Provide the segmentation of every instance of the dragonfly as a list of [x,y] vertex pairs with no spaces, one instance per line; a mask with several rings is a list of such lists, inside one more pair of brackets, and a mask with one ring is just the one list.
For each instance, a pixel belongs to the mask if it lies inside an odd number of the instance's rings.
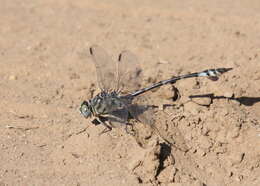
[[180,80],[198,77],[207,77],[213,80],[217,80],[220,75],[233,69],[231,68],[222,68],[210,69],[199,72],[191,73],[182,75],[165,80],[160,81],[144,88],[140,87],[142,79],[142,70],[136,56],[131,52],[127,50],[123,51],[120,53],[117,61],[113,61],[110,55],[101,47],[97,45],[90,46],[89,52],[96,69],[97,81],[99,87],[101,91],[91,99],[83,101],[79,109],[82,115],[86,118],[95,118],[92,122],[94,125],[102,124],[106,127],[102,133],[110,131],[119,126],[126,126],[131,125],[128,121],[132,118],[145,124],[153,126],[155,121],[152,117],[151,112],[154,108],[140,98],[144,97],[144,93],[167,84],[172,84]]

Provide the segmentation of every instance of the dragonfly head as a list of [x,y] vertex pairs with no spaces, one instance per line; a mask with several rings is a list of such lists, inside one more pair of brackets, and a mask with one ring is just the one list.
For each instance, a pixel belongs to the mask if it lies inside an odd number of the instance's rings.
[[91,117],[92,114],[90,106],[88,101],[83,101],[83,102],[80,107],[80,109],[79,109],[81,114],[86,118],[87,118]]

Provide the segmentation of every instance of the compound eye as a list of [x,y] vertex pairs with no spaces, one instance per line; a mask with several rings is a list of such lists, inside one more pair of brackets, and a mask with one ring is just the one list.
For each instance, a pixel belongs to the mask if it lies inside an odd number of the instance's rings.
[[82,105],[81,109],[83,113],[84,112],[87,112],[88,110],[88,109],[87,105]]
[[85,117],[87,118],[91,116],[91,111],[90,111],[88,102],[84,101],[81,105],[80,110],[81,114]]

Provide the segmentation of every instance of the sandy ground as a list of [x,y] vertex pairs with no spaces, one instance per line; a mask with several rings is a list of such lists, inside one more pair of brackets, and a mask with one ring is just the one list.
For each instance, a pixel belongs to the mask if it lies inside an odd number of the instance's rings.
[[[188,185],[260,185],[260,55],[260,1],[226,0],[213,1],[203,0],[187,0],[183,1],[169,0],[162,1],[148,0],[141,1],[111,0],[94,1],[38,0],[0,0],[0,109],[0,185],[134,185],[169,185],[173,186]],[[217,81],[211,81],[206,78],[197,78],[180,81],[173,85],[162,87],[148,96],[152,104],[161,108],[154,116],[158,130],[172,145],[167,144],[164,140],[142,124],[134,121],[138,134],[134,137],[117,128],[109,133],[99,135],[104,126],[93,126],[90,120],[84,119],[77,110],[82,101],[90,98],[99,91],[96,81],[95,69],[87,49],[93,44],[100,44],[116,59],[121,50],[128,49],[137,55],[144,71],[144,85],[182,74],[220,67],[233,67],[233,70],[225,74]],[[180,96],[176,101],[171,100],[174,94],[173,89],[178,89]]]

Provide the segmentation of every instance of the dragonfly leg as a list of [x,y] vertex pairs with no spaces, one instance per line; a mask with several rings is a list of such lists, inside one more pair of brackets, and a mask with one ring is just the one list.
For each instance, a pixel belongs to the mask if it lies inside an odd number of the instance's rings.
[[105,127],[103,131],[98,134],[101,135],[105,133],[109,132],[113,129],[112,128],[109,124],[106,118],[105,117],[101,117],[101,116],[95,119],[99,122],[99,123],[104,125]]
[[95,119],[91,121],[93,125],[94,124],[96,126],[102,123],[97,119]]

